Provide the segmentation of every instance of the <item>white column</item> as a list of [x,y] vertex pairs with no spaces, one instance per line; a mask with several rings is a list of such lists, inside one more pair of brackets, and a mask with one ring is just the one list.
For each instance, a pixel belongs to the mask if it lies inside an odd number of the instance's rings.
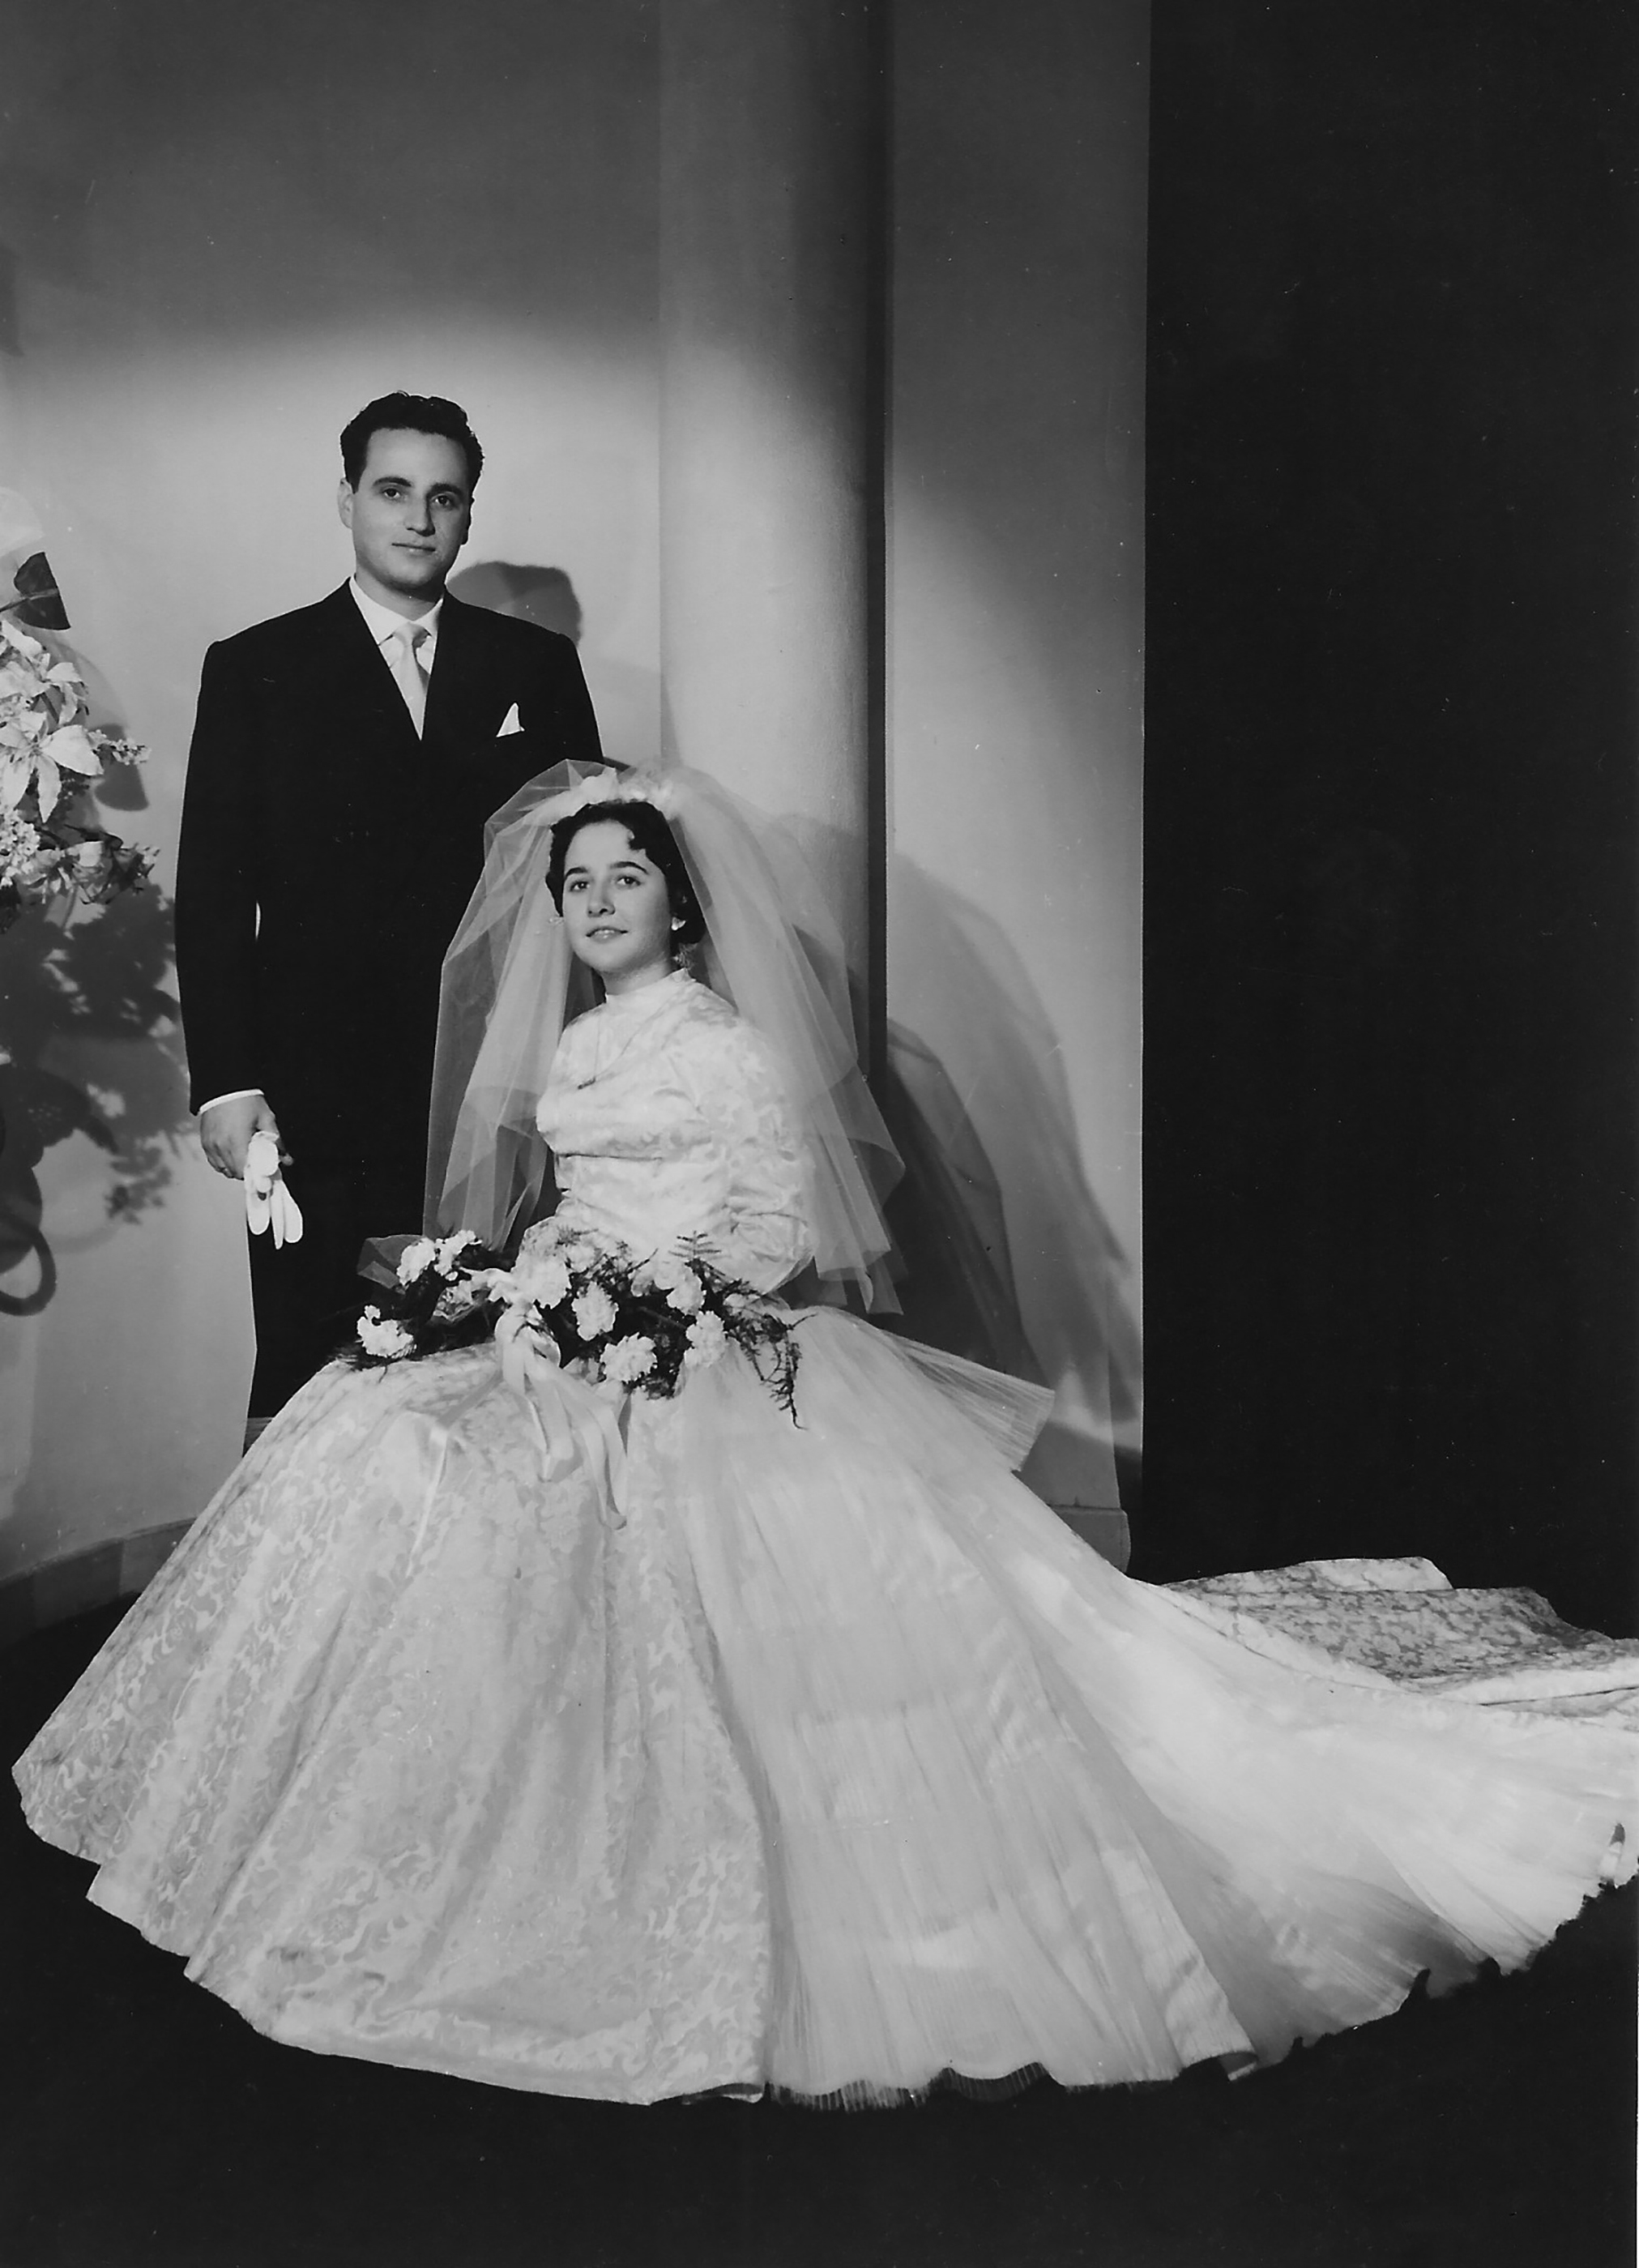
[[873,466],[870,355],[872,48],[870,14],[856,0],[663,0],[661,77],[661,637],[666,750],[796,822],[829,887],[860,976],[868,967],[870,520]]

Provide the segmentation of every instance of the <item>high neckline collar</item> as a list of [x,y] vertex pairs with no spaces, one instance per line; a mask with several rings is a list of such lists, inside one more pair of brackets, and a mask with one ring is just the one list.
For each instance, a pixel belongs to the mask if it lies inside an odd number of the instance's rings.
[[629,991],[606,995],[602,1006],[607,1016],[621,1020],[640,1020],[676,998],[680,990],[694,982],[686,970],[678,968],[653,983]]

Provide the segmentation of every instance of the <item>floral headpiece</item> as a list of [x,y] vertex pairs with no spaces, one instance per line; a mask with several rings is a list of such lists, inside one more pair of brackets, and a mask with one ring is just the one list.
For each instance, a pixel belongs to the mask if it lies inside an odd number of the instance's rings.
[[551,828],[555,829],[562,822],[590,806],[610,802],[644,802],[651,805],[669,820],[678,808],[675,791],[665,781],[649,774],[622,772],[608,766],[582,781],[549,806]]

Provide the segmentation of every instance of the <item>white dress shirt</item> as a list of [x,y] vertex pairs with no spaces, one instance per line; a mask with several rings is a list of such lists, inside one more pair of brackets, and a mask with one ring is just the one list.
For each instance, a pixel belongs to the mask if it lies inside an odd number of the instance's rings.
[[423,615],[406,617],[365,594],[356,578],[349,578],[348,589],[371,631],[386,665],[391,669],[392,659],[386,649],[396,634],[406,627],[421,627],[427,634],[419,649],[418,658],[424,674],[430,676],[436,654],[439,620],[443,601],[442,595]]

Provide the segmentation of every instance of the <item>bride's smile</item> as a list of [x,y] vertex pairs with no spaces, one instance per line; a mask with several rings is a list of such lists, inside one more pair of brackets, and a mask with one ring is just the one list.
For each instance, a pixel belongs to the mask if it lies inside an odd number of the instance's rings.
[[618,821],[600,821],[587,825],[576,834],[563,874],[562,912],[573,954],[601,977],[607,991],[617,994],[651,983],[671,970],[672,905],[665,878]]

